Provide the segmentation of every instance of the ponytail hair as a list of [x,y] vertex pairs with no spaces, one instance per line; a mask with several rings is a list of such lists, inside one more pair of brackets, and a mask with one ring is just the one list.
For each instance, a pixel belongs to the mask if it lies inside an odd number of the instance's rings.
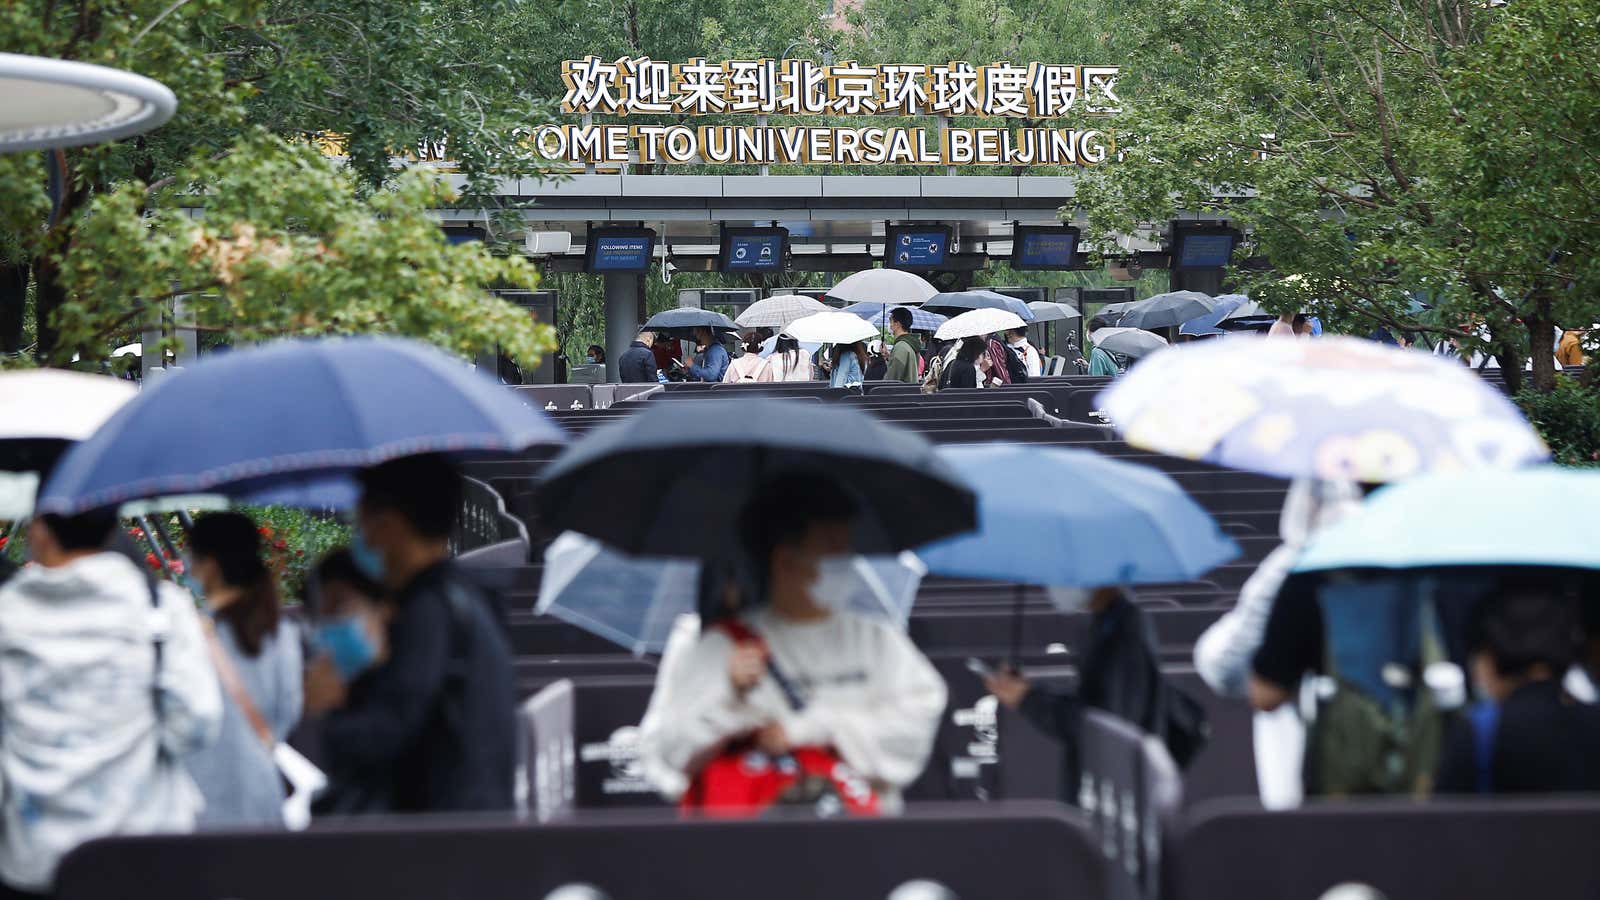
[[238,600],[215,611],[216,617],[229,625],[241,649],[251,658],[259,655],[266,639],[276,632],[280,620],[281,602],[275,578],[262,559],[260,536],[253,521],[239,513],[225,512],[205,515],[197,519],[188,537],[193,556],[209,558],[217,563],[224,583],[241,591]]

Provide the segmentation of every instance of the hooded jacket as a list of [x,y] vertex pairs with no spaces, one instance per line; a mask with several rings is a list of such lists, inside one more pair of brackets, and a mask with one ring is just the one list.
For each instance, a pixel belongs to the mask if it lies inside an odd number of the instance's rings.
[[914,335],[908,333],[899,335],[894,338],[885,380],[916,384],[919,380],[919,367],[918,362],[922,349],[920,342]]
[[[79,844],[103,836],[191,830],[203,801],[180,758],[215,739],[223,711],[221,693],[207,654],[195,603],[173,584],[159,583],[160,606],[153,609],[150,580],[128,557],[106,551],[57,567],[28,566],[0,588],[0,780],[5,784],[0,816],[0,878],[15,888],[36,891],[49,888],[61,857]],[[159,672],[154,644],[162,643]]]

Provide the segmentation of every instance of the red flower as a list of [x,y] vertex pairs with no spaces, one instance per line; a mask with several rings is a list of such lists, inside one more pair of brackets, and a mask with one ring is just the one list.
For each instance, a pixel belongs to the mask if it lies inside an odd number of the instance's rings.
[[168,564],[170,569],[177,574],[184,574],[185,568],[182,559],[168,558]]
[[274,541],[272,546],[276,549],[281,551],[287,549],[286,541],[281,540]]
[[0,549],[2,549],[6,546],[9,536],[0,535]]
[[147,565],[154,570],[160,570],[160,562],[154,553],[151,552],[146,554],[145,560]]

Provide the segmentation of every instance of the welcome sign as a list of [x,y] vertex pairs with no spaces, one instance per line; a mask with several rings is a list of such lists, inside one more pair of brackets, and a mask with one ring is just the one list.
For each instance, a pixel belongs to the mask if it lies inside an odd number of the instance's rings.
[[791,116],[988,118],[1025,120],[1026,127],[833,126],[606,124],[550,124],[533,131],[534,145],[545,159],[602,164],[653,162],[730,164],[1097,165],[1114,150],[1110,132],[1092,128],[1048,127],[1048,120],[1071,116],[1106,116],[1121,109],[1116,87],[1120,67],[1014,63],[921,65],[822,64],[798,59],[665,62],[642,57],[606,61],[593,56],[562,63],[563,112],[617,116]]

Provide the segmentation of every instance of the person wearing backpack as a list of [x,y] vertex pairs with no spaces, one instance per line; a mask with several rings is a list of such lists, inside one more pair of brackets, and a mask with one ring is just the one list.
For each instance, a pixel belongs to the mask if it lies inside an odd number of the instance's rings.
[[1463,631],[1466,617],[1479,598],[1470,581],[1444,581],[1414,572],[1369,574],[1342,573],[1322,580],[1293,575],[1278,594],[1253,661],[1247,694],[1257,710],[1274,711],[1299,693],[1302,679],[1311,678],[1311,699],[1301,709],[1307,728],[1303,783],[1305,796],[1379,794],[1424,796],[1431,792],[1443,734],[1463,693]]
[[1080,660],[1078,690],[1067,694],[1035,687],[1010,668],[985,677],[985,687],[1004,705],[1019,712],[1038,730],[1058,740],[1063,746],[1061,787],[1064,801],[1076,803],[1080,769],[1077,742],[1083,708],[1095,708],[1122,718],[1146,732],[1162,738],[1178,767],[1187,766],[1208,741],[1209,727],[1200,704],[1168,683],[1161,674],[1155,639],[1149,620],[1123,589],[1103,586],[1086,595],[1087,608],[1092,614],[1090,628],[1075,657]]

